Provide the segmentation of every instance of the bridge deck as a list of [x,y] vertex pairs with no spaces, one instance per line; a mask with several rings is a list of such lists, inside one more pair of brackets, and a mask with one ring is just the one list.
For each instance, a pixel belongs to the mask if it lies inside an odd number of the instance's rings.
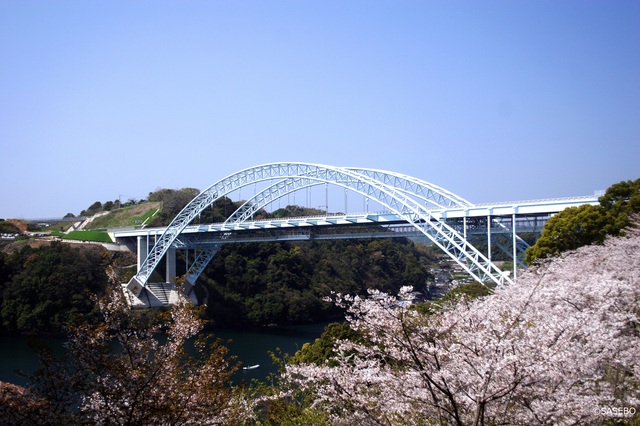
[[[244,231],[279,230],[298,228],[376,224],[383,225],[403,224],[407,222],[398,215],[390,212],[372,213],[366,212],[362,213],[336,214],[332,215],[270,219],[233,223],[223,223],[188,225],[182,232],[183,235],[202,233],[224,233],[228,238],[233,233]],[[562,198],[543,200],[536,200],[502,203],[483,204],[462,208],[453,208],[437,210],[430,210],[431,216],[436,220],[446,220],[466,218],[473,218],[500,217],[548,216],[570,207],[586,204],[598,204],[597,198],[592,196],[580,197]],[[116,240],[121,238],[154,235],[161,235],[166,228],[159,228],[115,229],[109,231]]]

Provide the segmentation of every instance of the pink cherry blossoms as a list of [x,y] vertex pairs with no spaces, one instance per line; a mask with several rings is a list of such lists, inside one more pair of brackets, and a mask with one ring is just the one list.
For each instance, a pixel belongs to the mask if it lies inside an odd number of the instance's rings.
[[[198,340],[194,343],[198,356],[190,356],[185,349],[187,340],[197,335],[204,325],[196,310],[188,301],[181,300],[167,313],[170,317],[155,325],[145,324],[137,314],[129,309],[120,292],[113,291],[109,297],[99,301],[100,310],[106,322],[98,327],[87,325],[74,328],[69,348],[79,374],[84,378],[83,397],[77,412],[84,418],[95,424],[126,425],[135,424],[178,425],[209,425],[232,424],[252,416],[252,403],[240,392],[231,388],[229,380],[238,367],[230,363],[228,349],[219,342]],[[167,342],[161,343],[156,335],[163,328]],[[118,342],[120,350],[115,353],[112,348],[114,341]]]
[[337,298],[337,303],[348,308],[349,325],[364,336],[364,342],[341,341],[337,343],[338,367],[298,364],[287,367],[284,379],[315,394],[314,407],[329,413],[333,424],[561,424],[600,423],[608,419],[621,420],[638,414],[640,402],[640,231],[633,229],[625,237],[611,238],[602,245],[586,246],[530,269],[520,277],[516,285],[497,290],[490,296],[470,301],[462,300],[428,316],[397,302],[407,297],[411,289],[405,288],[398,297],[384,296],[375,300],[346,296]]

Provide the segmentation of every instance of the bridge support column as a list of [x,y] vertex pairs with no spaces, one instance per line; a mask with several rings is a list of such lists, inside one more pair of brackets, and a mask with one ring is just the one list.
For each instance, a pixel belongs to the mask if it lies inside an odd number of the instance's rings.
[[467,218],[466,214],[463,218],[463,237],[466,242],[467,239]]
[[517,251],[517,245],[516,222],[516,215],[514,212],[512,215],[512,235],[513,257],[513,281],[515,282],[517,278],[517,268],[518,264]]
[[141,270],[142,265],[148,254],[148,236],[137,236],[137,273]]
[[166,282],[170,282],[175,284],[176,272],[176,249],[172,247],[167,250],[165,257],[166,259]]
[[487,257],[490,262],[492,261],[491,244],[491,217],[489,214],[487,217],[487,242],[488,246],[487,251]]

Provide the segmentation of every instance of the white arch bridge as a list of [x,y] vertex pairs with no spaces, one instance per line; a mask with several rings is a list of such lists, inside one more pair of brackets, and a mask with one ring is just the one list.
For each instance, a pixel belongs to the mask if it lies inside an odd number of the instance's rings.
[[[482,283],[491,282],[500,285],[514,283],[518,264],[522,265],[522,257],[528,245],[516,232],[539,232],[550,215],[572,206],[599,203],[595,196],[519,202],[476,205],[440,187],[417,178],[389,171],[363,168],[341,167],[303,163],[274,163],[247,168],[218,181],[196,196],[165,228],[111,230],[112,236],[118,241],[136,238],[139,265],[136,275],[122,287],[133,307],[159,306],[174,303],[178,296],[175,286],[175,254],[178,249],[187,250],[187,283],[193,286],[201,273],[223,244],[254,241],[329,239],[342,238],[421,237],[437,246],[474,279]],[[353,213],[329,214],[314,217],[252,220],[254,214],[277,200],[299,191],[319,185],[341,187],[346,192],[355,192],[383,207],[384,213]],[[245,187],[253,190],[253,195],[248,199],[222,223],[191,225],[192,221],[217,200]],[[491,247],[496,245],[514,260],[513,274],[505,273],[492,262]],[[161,260],[166,257],[166,283],[150,283],[149,279]],[[506,247],[491,239],[494,234],[509,234],[510,247]],[[480,252],[473,244],[476,240],[488,244],[486,252]],[[185,291],[193,297],[190,287]],[[189,250],[192,260],[189,265]]]

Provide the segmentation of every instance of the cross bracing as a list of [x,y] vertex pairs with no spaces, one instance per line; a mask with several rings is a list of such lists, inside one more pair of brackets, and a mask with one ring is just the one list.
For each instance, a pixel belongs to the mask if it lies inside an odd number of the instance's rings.
[[[466,228],[461,231],[449,219],[485,214],[489,217],[496,212],[506,213],[505,207],[500,205],[488,206],[476,206],[452,193],[422,180],[393,172],[361,168],[348,168],[302,163],[273,163],[249,168],[233,174],[215,183],[194,198],[174,219],[168,227],[164,228],[136,274],[126,287],[136,295],[145,287],[149,277],[169,248],[191,245],[194,240],[189,234],[206,232],[213,233],[223,233],[212,246],[199,249],[186,280],[192,283],[225,240],[224,234],[258,229],[281,229],[293,227],[390,222],[410,224],[418,234],[422,234],[459,264],[470,276],[481,282],[491,281],[499,285],[513,282],[484,255],[475,248],[465,236]],[[255,212],[272,202],[298,190],[323,184],[341,187],[375,201],[389,212],[382,214],[347,214],[340,217],[328,216],[314,218],[261,221],[250,220]],[[259,182],[267,183],[266,187],[249,199],[222,224],[202,225],[189,224],[206,208],[222,197]],[[490,220],[492,227],[505,228],[501,223]]]
[[[374,215],[378,219],[385,217],[387,221],[380,222],[371,219],[373,215],[366,221],[359,220],[356,215],[340,217],[290,218],[285,220],[257,221],[258,226],[251,222],[243,224],[232,232],[220,232],[223,224],[212,224],[187,227],[173,244],[174,248],[193,251],[195,259],[189,264],[185,277],[188,282],[193,285],[206,266],[213,258],[221,246],[228,243],[243,243],[277,241],[313,241],[341,239],[395,238],[404,237],[424,242],[425,236],[412,225],[389,224],[395,221],[387,215]],[[474,243],[487,235],[485,230],[476,228],[467,231],[467,237]],[[497,241],[492,242],[507,255],[512,256],[511,251]],[[493,234],[511,234],[510,229],[497,227]],[[539,232],[537,228],[522,228],[520,232]],[[526,247],[522,248],[518,245],[518,258],[522,255]],[[153,235],[156,230],[147,230]],[[212,229],[208,233],[205,229]]]

